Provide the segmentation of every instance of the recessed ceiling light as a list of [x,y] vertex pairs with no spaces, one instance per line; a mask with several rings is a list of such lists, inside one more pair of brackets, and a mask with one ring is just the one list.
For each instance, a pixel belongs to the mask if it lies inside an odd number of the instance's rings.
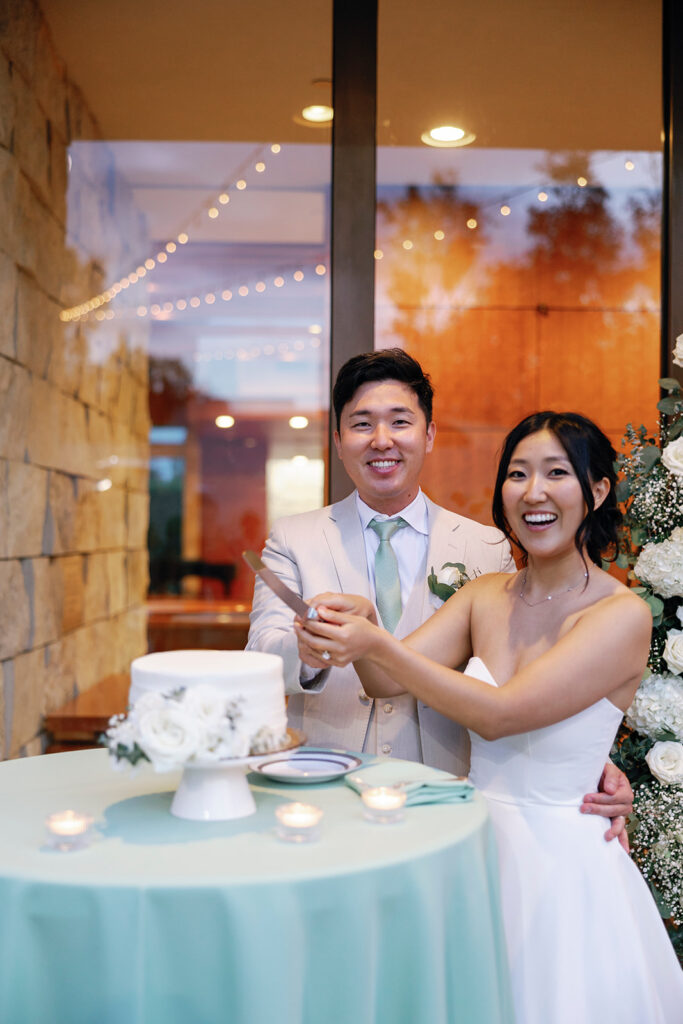
[[468,133],[463,129],[459,127],[451,125],[444,125],[435,127],[422,133],[421,140],[427,145],[439,148],[446,148],[464,146],[469,144],[475,140],[476,136],[472,133]]
[[301,112],[301,116],[304,121],[315,124],[329,124],[333,119],[333,108],[329,105],[315,104],[304,107]]
[[231,415],[223,414],[225,415],[220,415],[215,418],[215,422],[216,426],[222,429],[229,429],[235,425],[235,419]]

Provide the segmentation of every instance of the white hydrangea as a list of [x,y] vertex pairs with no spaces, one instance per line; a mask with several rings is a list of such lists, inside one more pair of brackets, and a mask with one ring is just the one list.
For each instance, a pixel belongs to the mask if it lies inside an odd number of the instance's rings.
[[654,739],[666,730],[672,731],[677,740],[683,742],[683,679],[673,675],[652,675],[644,680],[637,691],[632,704],[626,713],[626,723],[633,729]]
[[678,596],[683,598],[683,527],[677,527],[671,533],[669,538],[659,543],[649,543],[644,546],[634,567],[635,574],[642,581],[651,585],[655,592],[665,598]]

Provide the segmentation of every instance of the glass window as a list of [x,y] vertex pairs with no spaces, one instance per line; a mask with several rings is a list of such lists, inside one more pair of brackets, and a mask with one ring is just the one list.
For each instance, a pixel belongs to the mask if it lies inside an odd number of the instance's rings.
[[[543,408],[574,409],[593,417],[617,443],[628,420],[649,422],[655,404],[659,359],[661,157],[660,146],[660,3],[646,3],[623,12],[611,3],[526,4],[516,10],[513,34],[495,3],[446,5],[428,0],[415,33],[400,33],[397,26],[408,11],[403,3],[380,6],[376,292],[376,346],[403,346],[425,364],[436,384],[437,444],[426,466],[425,487],[435,500],[479,519],[488,519],[496,455],[505,432],[527,413]],[[623,53],[636,54],[626,75]],[[596,41],[610,37],[608,52]]]

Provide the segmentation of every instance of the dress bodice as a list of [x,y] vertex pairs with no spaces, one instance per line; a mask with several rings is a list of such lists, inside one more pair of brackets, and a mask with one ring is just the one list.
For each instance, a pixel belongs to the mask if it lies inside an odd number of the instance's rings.
[[[624,713],[604,697],[584,710],[558,723],[524,733],[489,741],[470,731],[472,749],[470,778],[477,788],[499,799],[520,802],[559,804],[580,804],[584,794],[595,790]],[[467,674],[496,687],[496,683],[481,658],[472,657],[465,670]]]

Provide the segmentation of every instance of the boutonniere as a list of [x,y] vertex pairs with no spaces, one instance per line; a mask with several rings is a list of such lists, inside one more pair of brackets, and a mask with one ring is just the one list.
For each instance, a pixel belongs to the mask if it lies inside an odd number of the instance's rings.
[[471,579],[464,564],[446,562],[436,574],[432,566],[428,579],[429,590],[444,602],[466,583]]

